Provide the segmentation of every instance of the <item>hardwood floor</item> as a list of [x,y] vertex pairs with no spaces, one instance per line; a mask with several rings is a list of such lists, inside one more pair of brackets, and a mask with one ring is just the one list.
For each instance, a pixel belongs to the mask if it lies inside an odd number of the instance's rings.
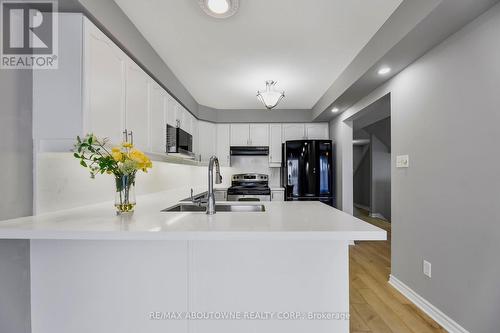
[[389,277],[391,266],[390,256],[391,252],[391,224],[382,220],[369,217],[366,211],[358,210],[354,213],[357,217],[388,231],[388,241],[370,241],[356,242],[356,246],[350,246],[349,256],[350,268],[350,333],[422,333],[433,332],[446,333],[444,329],[415,306],[387,282]]

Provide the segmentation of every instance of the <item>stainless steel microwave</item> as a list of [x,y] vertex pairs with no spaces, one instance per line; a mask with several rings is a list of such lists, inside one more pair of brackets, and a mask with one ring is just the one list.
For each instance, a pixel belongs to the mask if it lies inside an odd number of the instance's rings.
[[171,154],[182,154],[186,155],[191,156],[193,155],[192,150],[192,146],[193,140],[192,135],[181,129],[182,128],[172,126],[167,124],[166,127],[166,153]]

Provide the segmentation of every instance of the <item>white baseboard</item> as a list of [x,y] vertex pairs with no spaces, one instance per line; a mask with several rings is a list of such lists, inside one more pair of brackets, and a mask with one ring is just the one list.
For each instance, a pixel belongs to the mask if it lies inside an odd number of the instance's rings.
[[419,308],[444,328],[447,332],[452,333],[469,333],[466,329],[461,326],[437,308],[406,285],[391,274],[389,278],[389,284],[391,285],[401,293]]

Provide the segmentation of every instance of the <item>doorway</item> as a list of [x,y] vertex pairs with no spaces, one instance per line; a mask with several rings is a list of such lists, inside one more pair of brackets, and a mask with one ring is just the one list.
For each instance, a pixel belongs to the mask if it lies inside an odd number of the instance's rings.
[[353,206],[358,209],[362,209],[368,213],[370,217],[377,218],[390,222],[391,220],[391,112],[390,93],[376,101],[359,112],[352,121],[353,143]]

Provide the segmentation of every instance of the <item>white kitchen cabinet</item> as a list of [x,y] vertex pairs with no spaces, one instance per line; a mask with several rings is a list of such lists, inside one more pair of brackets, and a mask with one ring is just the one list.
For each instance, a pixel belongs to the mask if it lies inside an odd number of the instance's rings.
[[87,19],[84,19],[84,62],[83,80],[84,96],[84,107],[83,111],[84,119],[83,134],[92,132],[99,137],[108,137],[112,143],[117,144],[123,140],[123,131],[126,125],[125,113],[126,75],[126,66],[128,58],[123,51],[119,48],[103,33]]
[[308,123],[306,124],[305,125],[305,130],[307,139],[312,140],[325,140],[329,139],[329,128],[328,123]]
[[199,141],[199,152],[202,161],[208,161],[212,155],[216,155],[216,126],[214,123],[203,121],[198,121],[199,130],[198,128],[199,133],[198,137]]
[[248,146],[249,144],[249,133],[250,129],[248,124],[231,124],[230,129],[231,127],[231,133],[230,138],[231,146]]
[[193,153],[197,155],[199,154],[199,124],[198,126],[199,121],[195,118],[193,116],[192,129],[192,135],[193,139],[192,144],[193,142],[192,151]]
[[282,136],[283,143],[284,142],[292,140],[303,140],[306,138],[305,129],[305,125],[301,123],[293,123],[289,124],[283,124],[282,129],[283,138]]
[[171,126],[175,127],[177,126],[176,117],[177,119],[176,109],[176,105],[177,101],[172,97],[168,95],[167,102],[166,116],[167,118],[167,124]]
[[270,124],[269,127],[269,167],[281,167],[282,159],[282,124]]
[[249,145],[252,146],[269,146],[269,125],[267,124],[250,124],[249,127]]
[[90,132],[102,138],[109,138],[112,144],[120,144],[123,139],[123,130],[133,131],[135,145],[144,151],[165,152],[165,129],[166,123],[176,127],[178,118],[181,127],[193,136],[193,147],[197,146],[197,120],[145,72],[101,31],[91,22],[80,13],[57,13],[60,30],[59,39],[59,69],[54,71],[33,71],[33,135],[36,152],[66,152],[72,149],[77,135],[82,136]]
[[282,188],[280,189],[271,189],[271,201],[285,201],[284,193],[284,189]]
[[227,189],[214,189],[214,194],[216,202],[217,201],[227,201]]
[[166,147],[166,106],[168,98],[166,92],[155,82],[151,80],[149,92],[150,114],[150,133],[151,151],[157,153],[165,153]]
[[269,146],[269,124],[231,124],[231,146]]
[[216,155],[218,158],[221,166],[230,166],[230,124],[216,124]]
[[133,142],[136,147],[147,152],[151,150],[149,142],[150,131],[149,122],[149,87],[151,79],[138,65],[131,61],[127,61],[126,82],[126,130],[133,133]]

